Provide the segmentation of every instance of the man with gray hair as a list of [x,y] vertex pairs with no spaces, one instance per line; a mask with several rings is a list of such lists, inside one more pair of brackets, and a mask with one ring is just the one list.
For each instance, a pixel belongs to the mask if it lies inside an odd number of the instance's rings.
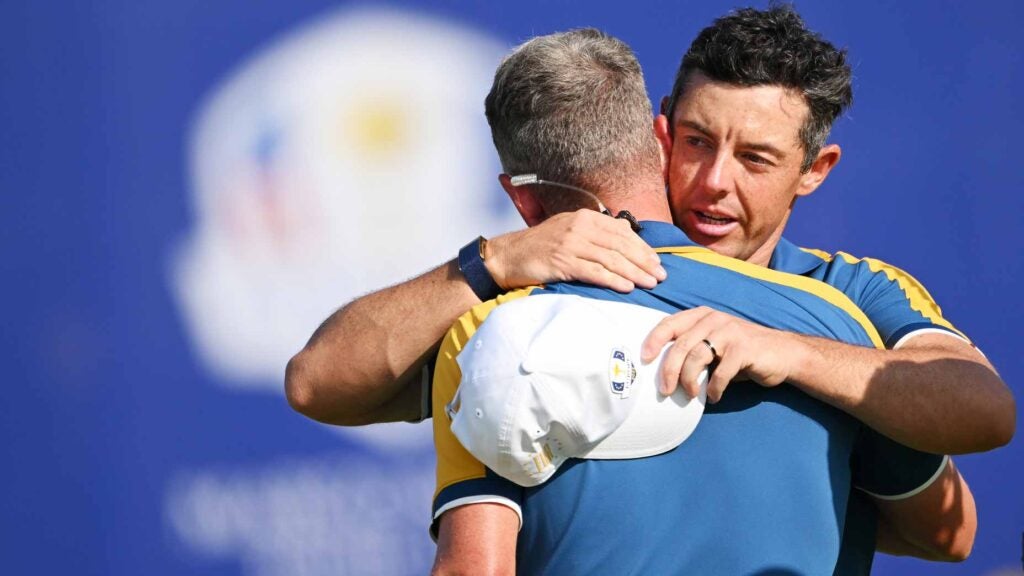
[[[626,302],[669,312],[710,306],[763,326],[865,346],[882,347],[877,332],[849,299],[823,283],[737,261],[698,246],[671,224],[664,188],[667,144],[650,130],[651,113],[639,65],[626,44],[590,28],[535,38],[514,50],[499,66],[485,109],[504,170],[500,182],[530,227],[564,212],[589,207],[613,213],[629,209],[634,219],[598,217],[624,233],[635,226],[641,238],[659,251],[665,282],[627,294],[576,283],[556,283],[514,292],[477,306],[454,324],[440,347],[432,389],[438,472],[432,531],[439,539],[435,573],[584,573],[754,573],[769,570],[790,573],[852,573],[873,551],[873,538],[853,542],[845,529],[848,515],[864,511],[848,505],[853,486],[872,492],[899,526],[890,536],[934,532],[937,524],[973,539],[974,511],[970,491],[944,457],[917,452],[886,439],[850,416],[791,387],[733,386],[730,410],[709,409],[691,437],[670,452],[634,460],[568,459],[544,485],[524,487],[496,475],[470,454],[453,435],[451,413],[461,380],[460,355],[480,324],[507,303],[556,294]],[[945,496],[959,514],[922,510],[918,503]],[[462,273],[473,281],[473,258],[460,258]],[[913,516],[898,514],[910,506]]]
[[[659,326],[647,341],[648,355],[675,338],[664,372],[667,393],[678,384],[692,392],[696,376],[709,362],[721,360],[709,386],[709,400],[717,402],[736,375],[769,387],[787,381],[907,446],[930,452],[956,454],[987,451],[1009,443],[1015,430],[1015,399],[990,362],[949,322],[921,284],[903,270],[874,259],[800,248],[782,236],[797,200],[818,190],[842,156],[839,144],[825,142],[830,126],[852,100],[851,74],[845,53],[809,29],[790,5],[774,5],[765,10],[746,8],[721,17],[703,30],[683,57],[671,99],[667,99],[653,126],[669,155],[668,188],[675,223],[694,241],[717,252],[762,267],[821,280],[854,300],[884,337],[886,350],[869,350],[777,331],[770,336],[724,312],[683,311]],[[291,406],[302,414],[325,423],[349,426],[429,418],[429,365],[449,324],[473,305],[506,290],[552,281],[579,280],[626,293],[637,287],[650,288],[665,277],[656,252],[620,222],[585,210],[551,216],[543,225],[469,243],[457,258],[410,280],[355,299],[329,316],[287,366],[285,389]],[[968,551],[960,548],[948,557],[960,558]],[[756,335],[768,344],[751,347]],[[715,354],[701,341],[713,341]]]
[[[485,101],[485,112],[492,131],[493,140],[504,170],[510,174],[537,173],[552,181],[574,183],[581,187],[600,190],[611,200],[625,201],[623,194],[657,192],[664,185],[660,174],[663,165],[658,144],[651,131],[650,107],[639,65],[626,45],[591,28],[535,38],[508,57],[497,70],[492,88]],[[565,193],[545,195],[546,201],[557,204],[560,209],[548,210],[549,215],[579,208],[579,197]],[[657,205],[667,205],[659,198],[655,198]]]

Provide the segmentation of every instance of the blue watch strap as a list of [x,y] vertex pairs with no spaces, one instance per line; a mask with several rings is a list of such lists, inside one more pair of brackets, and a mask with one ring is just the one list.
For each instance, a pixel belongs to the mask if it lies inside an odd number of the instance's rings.
[[459,251],[458,258],[459,268],[473,292],[483,301],[495,298],[502,292],[491,276],[485,265],[482,253],[482,243],[486,241],[482,235],[467,244]]

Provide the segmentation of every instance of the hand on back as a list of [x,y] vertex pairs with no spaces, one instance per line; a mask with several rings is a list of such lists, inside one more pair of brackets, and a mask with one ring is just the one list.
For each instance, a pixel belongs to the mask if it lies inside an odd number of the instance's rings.
[[644,362],[651,362],[667,344],[671,346],[664,356],[659,373],[662,392],[668,395],[681,385],[692,398],[698,394],[698,376],[705,367],[713,367],[707,390],[708,400],[713,403],[719,401],[730,382],[738,377],[753,380],[763,386],[775,386],[786,380],[793,360],[791,356],[799,348],[794,340],[796,335],[765,327],[714,309],[703,306],[669,315],[657,325],[644,342],[642,356]]
[[526,286],[559,281],[580,281],[626,293],[637,287],[652,288],[667,277],[656,252],[631,230],[629,222],[623,219],[615,219],[595,211],[583,209],[554,215],[537,226],[496,237],[489,242],[485,262],[488,270],[498,285],[507,290]]

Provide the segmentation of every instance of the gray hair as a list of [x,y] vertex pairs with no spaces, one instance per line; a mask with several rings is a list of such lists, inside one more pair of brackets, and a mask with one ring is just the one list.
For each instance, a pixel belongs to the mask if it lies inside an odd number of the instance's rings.
[[492,87],[485,101],[486,114],[503,168],[508,174],[535,173],[541,178],[606,191],[627,188],[639,169],[660,171],[659,148],[652,129],[652,111],[640,66],[632,50],[623,42],[595,29],[587,28],[536,37],[515,48],[498,66]]

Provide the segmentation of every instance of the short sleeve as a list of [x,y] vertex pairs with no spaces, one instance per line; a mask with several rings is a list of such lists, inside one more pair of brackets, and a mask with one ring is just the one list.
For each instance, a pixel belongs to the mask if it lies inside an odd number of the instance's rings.
[[949,457],[918,451],[896,442],[866,426],[862,426],[854,450],[852,458],[853,482],[854,486],[871,495],[884,500],[899,500],[913,496],[931,485],[941,474]]
[[907,272],[878,260],[869,258],[857,259],[840,251],[823,270],[824,274],[823,280],[844,292],[861,308],[878,331],[884,341],[886,348],[893,349],[912,336],[927,332],[943,332],[969,341],[966,336],[945,319],[940,308],[922,284]]
[[521,527],[522,519],[521,505],[523,498],[523,489],[489,470],[466,450],[451,431],[451,421],[445,408],[454,398],[461,379],[461,373],[457,360],[458,355],[477,328],[498,304],[530,292],[524,292],[518,295],[511,294],[479,305],[455,322],[444,339],[435,361],[431,394],[431,404],[433,408],[433,431],[436,456],[436,483],[433,504],[431,535],[436,538],[438,520],[445,511],[463,505],[486,502],[503,504],[513,509],[519,515]]

